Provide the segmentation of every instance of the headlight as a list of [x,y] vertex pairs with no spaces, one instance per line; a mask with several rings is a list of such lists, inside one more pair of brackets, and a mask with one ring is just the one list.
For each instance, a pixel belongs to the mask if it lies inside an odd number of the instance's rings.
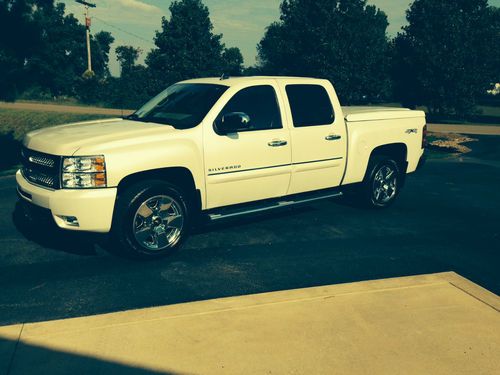
[[71,188],[75,189],[82,188],[95,188],[106,187],[106,172],[104,156],[100,155],[96,156],[74,157],[66,157],[63,159],[62,170],[62,188]]

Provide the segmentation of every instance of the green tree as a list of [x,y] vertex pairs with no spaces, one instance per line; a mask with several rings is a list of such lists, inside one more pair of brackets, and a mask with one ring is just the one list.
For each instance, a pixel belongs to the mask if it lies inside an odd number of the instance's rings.
[[92,52],[92,68],[96,75],[101,78],[105,78],[110,75],[109,70],[109,56],[111,45],[115,40],[111,33],[106,31],[101,31],[92,36],[91,44]]
[[[40,35],[40,49],[31,58],[26,61],[26,68],[31,78],[31,82],[49,90],[53,96],[73,94],[75,82],[85,70],[86,62],[84,38],[84,28],[73,15],[64,16],[65,6],[61,3],[54,5],[54,1],[45,1],[43,6],[40,2],[32,15],[38,26]],[[79,41],[77,36],[81,36]]]
[[[32,59],[27,61],[26,66],[33,78],[33,82],[37,82],[40,86],[48,88],[53,96],[64,95],[75,95],[75,86],[87,69],[87,54],[85,40],[85,27],[71,14],[65,16],[65,4],[49,1],[44,1],[45,5],[37,7],[34,13],[34,18],[39,25],[41,34],[41,49]],[[108,67],[110,46],[114,39],[109,32],[102,31],[92,36],[91,42],[92,54],[92,68],[96,79],[103,79],[109,75]]]
[[140,54],[141,50],[137,48],[130,46],[118,46],[115,50],[118,62],[119,62],[121,70],[121,75],[123,76],[128,74],[132,71],[135,66]]
[[240,50],[236,47],[232,47],[230,48],[226,48],[223,52],[222,56],[223,62],[223,69],[224,73],[233,76],[238,76],[242,75],[243,69],[243,64],[244,60]]
[[25,89],[27,82],[25,61],[31,58],[40,48],[41,41],[38,26],[32,17],[34,1],[30,0],[0,0],[0,98],[5,100],[14,100],[19,92]]
[[159,91],[174,82],[190,78],[222,75],[224,64],[222,56],[224,46],[221,41],[222,35],[213,33],[213,26],[209,17],[209,9],[199,0],[175,0],[170,6],[171,18],[162,18],[162,30],[156,32],[155,43],[157,47],[147,55],[146,62],[152,74],[155,78],[154,87],[155,91]]
[[119,78],[113,78],[108,81],[107,89],[109,93],[108,96],[110,104],[118,108],[136,109],[143,104],[157,92],[151,90],[150,85],[154,80],[149,69],[141,65],[137,65],[137,61],[141,52],[141,49],[130,46],[118,46],[115,50],[121,69],[121,74]]
[[475,112],[476,101],[500,75],[500,49],[498,45],[500,38],[500,14],[497,9],[489,6],[487,0],[415,0],[407,12],[408,24],[396,38],[393,44],[394,50],[394,76],[396,96],[406,105],[426,105],[431,113],[435,115],[451,114],[463,118]]
[[267,29],[264,37],[258,45],[259,61],[263,73],[286,75],[311,76],[329,79],[334,82],[340,97],[346,103],[355,103],[380,100],[386,97],[390,91],[390,81],[388,73],[388,41],[386,36],[387,20],[385,13],[373,6],[367,5],[367,0],[283,0],[280,7],[281,11],[280,21],[272,23]]
[[[30,88],[37,87],[53,96],[64,95],[75,95],[75,88],[87,66],[85,38],[85,27],[71,14],[65,16],[65,5],[61,3],[56,3],[52,0],[0,0],[0,81],[2,85],[0,89],[0,96],[15,99],[16,95]],[[109,75],[108,66],[110,45],[114,40],[109,32],[100,32],[92,37],[93,67],[97,78],[101,79]]]

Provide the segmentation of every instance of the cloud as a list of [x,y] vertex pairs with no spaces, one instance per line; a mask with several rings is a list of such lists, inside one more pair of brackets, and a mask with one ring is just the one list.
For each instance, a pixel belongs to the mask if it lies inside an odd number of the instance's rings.
[[245,65],[251,65],[255,64],[257,51],[256,46],[265,33],[265,28],[271,23],[279,19],[279,5],[282,0],[261,0],[257,1],[229,0],[205,0],[205,4],[209,7],[210,15],[216,33],[223,33],[223,42],[228,46],[236,46],[240,48],[245,60]]
[[161,10],[157,7],[156,6],[145,3],[138,0],[119,0],[119,1],[122,5],[122,6],[136,10],[147,12],[161,12]]

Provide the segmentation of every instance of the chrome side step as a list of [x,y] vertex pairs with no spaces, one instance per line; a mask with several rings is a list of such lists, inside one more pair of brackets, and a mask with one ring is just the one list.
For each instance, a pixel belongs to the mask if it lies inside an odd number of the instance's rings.
[[261,213],[285,207],[290,207],[322,200],[334,198],[342,196],[344,194],[339,191],[330,191],[327,193],[323,192],[322,194],[314,193],[306,193],[306,195],[286,197],[281,198],[289,198],[286,200],[281,200],[267,201],[263,203],[253,203],[232,207],[223,208],[219,212],[215,211],[208,214],[208,219],[212,222],[220,220],[233,218],[248,215]]

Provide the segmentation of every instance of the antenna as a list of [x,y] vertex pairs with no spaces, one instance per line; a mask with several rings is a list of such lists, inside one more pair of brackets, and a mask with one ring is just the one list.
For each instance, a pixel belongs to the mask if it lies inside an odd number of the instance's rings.
[[223,73],[221,77],[220,78],[221,82],[223,80],[226,80],[230,78],[230,76],[224,73]]

